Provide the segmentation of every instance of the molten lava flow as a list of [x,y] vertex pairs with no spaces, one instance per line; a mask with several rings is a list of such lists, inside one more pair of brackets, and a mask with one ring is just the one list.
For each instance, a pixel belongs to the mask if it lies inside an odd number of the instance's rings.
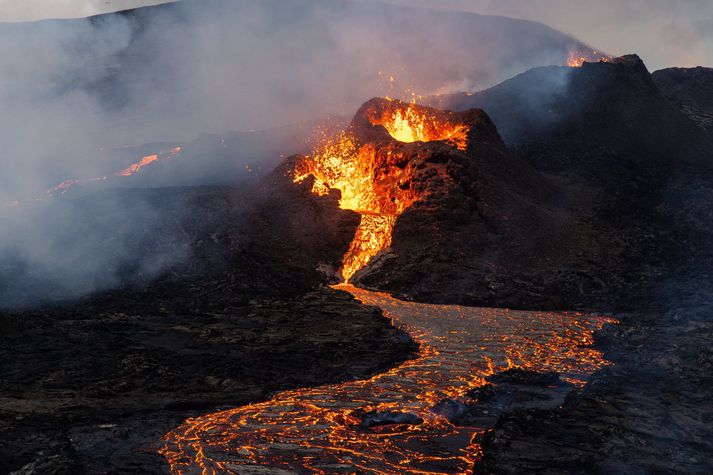
[[391,237],[393,228],[396,220],[396,216],[362,213],[361,221],[348,251],[343,260],[342,274],[346,282],[360,269],[366,266],[377,253],[391,245]]
[[[146,166],[157,161],[177,158],[183,149],[179,146],[166,151],[161,150],[158,154],[151,155],[143,157],[139,162],[133,164],[119,172],[114,173],[113,176],[120,177],[128,177],[133,175]],[[108,176],[101,177],[68,179],[44,191],[49,195],[53,196],[57,194],[64,194],[76,185],[108,180]]]
[[146,166],[155,162],[176,158],[182,151],[182,147],[178,146],[166,151],[162,150],[157,154],[145,156],[138,162],[133,164],[114,175],[117,176],[128,177],[138,172]]
[[[377,145],[371,143],[359,144],[353,132],[342,131],[336,137],[324,139],[311,156],[298,162],[294,171],[294,181],[300,183],[310,176],[314,177],[312,192],[320,196],[328,194],[331,188],[341,191],[340,207],[361,213],[362,219],[347,253],[344,257],[341,272],[343,280],[348,282],[357,271],[364,267],[378,254],[391,245],[391,234],[398,216],[419,197],[407,186],[409,175],[405,167],[396,167],[384,162]],[[449,120],[447,113],[397,101],[390,100],[382,102],[388,107],[367,111],[371,127],[383,126],[395,140],[402,142],[427,141],[442,141],[461,150],[466,150],[469,126]],[[392,152],[387,149],[386,158]],[[383,177],[388,173],[388,180]]]
[[358,147],[354,135],[342,131],[335,139],[328,139],[315,152],[312,157],[297,164],[294,181],[299,183],[309,176],[314,176],[313,193],[324,196],[331,189],[337,189],[341,191],[340,208],[358,211],[361,215],[361,220],[353,241],[343,260],[342,277],[346,282],[360,269],[370,262],[373,257],[391,244],[391,233],[396,216],[412,203],[406,199],[395,200],[386,205],[375,192],[373,182],[375,163],[375,149],[369,145]]
[[[280,392],[267,401],[190,419],[166,435],[160,453],[166,457],[174,474],[247,474],[257,473],[366,474],[377,475],[470,473],[481,451],[476,438],[488,428],[453,424],[434,408],[445,399],[455,406],[468,401],[467,392],[486,383],[488,376],[515,366],[541,372],[556,371],[566,380],[581,387],[591,374],[606,364],[600,352],[590,347],[593,332],[612,319],[576,313],[532,312],[426,304],[399,301],[386,294],[371,292],[348,286],[342,286],[365,304],[378,306],[400,326],[408,330],[420,345],[419,356],[389,371],[365,380]],[[362,425],[362,414],[373,411],[411,415],[407,421],[372,427]]]
[[311,175],[316,178],[312,190],[315,194],[324,195],[328,193],[330,188],[339,189],[341,193],[340,208],[345,209],[358,210],[370,208],[368,203],[370,179],[369,175],[370,167],[367,157],[361,155],[353,135],[341,131],[334,139],[325,139],[320,147],[316,149],[310,160],[306,160],[297,164],[294,181],[299,183]]
[[103,181],[107,179],[105,175],[104,177],[100,177],[81,179],[74,179],[66,180],[53,187],[44,191],[49,195],[62,194],[66,193],[69,189],[76,185],[81,184],[85,184],[99,181]]
[[402,142],[415,142],[446,141],[460,150],[467,150],[467,137],[468,127],[463,124],[453,124],[440,120],[436,117],[421,111],[413,103],[406,108],[398,108],[389,114],[384,114],[374,125],[383,125],[393,138]]
[[[174,474],[264,473],[286,474],[370,474],[374,475],[470,473],[481,450],[476,438],[494,421],[475,420],[472,426],[455,424],[444,415],[443,407],[462,408],[476,403],[468,392],[485,384],[491,374],[517,366],[539,372],[556,371],[566,380],[581,387],[590,374],[605,365],[601,353],[590,347],[593,332],[609,320],[591,315],[516,311],[401,302],[389,296],[345,285],[337,287],[350,292],[365,304],[378,306],[398,326],[409,332],[419,344],[419,357],[369,379],[280,392],[267,401],[190,419],[166,435],[160,453],[166,457]],[[342,264],[341,274],[347,281],[390,244],[397,217],[419,198],[428,204],[428,183],[422,182],[419,172],[431,179],[447,166],[441,162],[428,169],[423,156],[442,158],[461,153],[440,145],[415,147],[396,142],[389,127],[412,130],[407,138],[436,137],[431,140],[444,140],[447,135],[418,135],[422,123],[434,122],[448,130],[461,119],[477,127],[467,116],[415,107],[413,111],[427,114],[426,121],[411,121],[407,104],[376,99],[364,105],[348,130],[317,148],[311,157],[298,158],[294,166],[293,181],[311,183],[311,191],[318,195],[329,195],[337,189],[342,192],[340,206],[361,213],[361,222]],[[371,424],[376,419],[387,413],[387,419]],[[400,116],[407,124],[392,120]]]
[[142,158],[142,160],[138,162],[131,165],[125,169],[117,173],[118,176],[130,176],[134,174],[147,165],[158,160],[158,155],[150,155]]

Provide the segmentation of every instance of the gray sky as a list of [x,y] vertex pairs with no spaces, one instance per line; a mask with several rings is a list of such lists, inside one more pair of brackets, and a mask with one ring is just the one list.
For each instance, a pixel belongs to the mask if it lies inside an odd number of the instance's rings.
[[67,18],[88,16],[110,11],[122,10],[140,6],[166,2],[161,0],[0,0],[0,21],[20,21],[53,18]]
[[[615,55],[631,52],[639,53],[652,70],[675,65],[680,66],[713,65],[713,0],[451,0],[387,0],[393,3],[444,9],[451,9],[529,19],[545,23]],[[112,10],[119,10],[147,4],[161,3],[161,0],[0,0],[0,21],[10,21],[48,18],[86,16]]]

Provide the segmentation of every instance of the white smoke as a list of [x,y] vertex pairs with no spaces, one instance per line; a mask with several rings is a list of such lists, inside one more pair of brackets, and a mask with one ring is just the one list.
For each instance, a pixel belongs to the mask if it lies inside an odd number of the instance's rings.
[[[173,143],[187,141],[203,132],[259,129],[333,116],[351,116],[361,103],[376,95],[405,96],[488,86],[533,66],[562,63],[575,40],[545,26],[531,23],[358,2],[331,0],[195,0],[123,14],[84,19],[0,25],[0,203],[16,200],[30,202],[41,191],[66,179],[98,177],[123,169],[128,163],[113,163],[107,148],[157,141]],[[5,274],[0,261],[0,287],[11,290],[21,284],[11,282],[14,271],[40,277],[73,289],[65,294],[76,295],[116,284],[116,265],[136,259],[166,263],[182,260],[184,253],[161,249],[161,255],[136,255],[121,239],[111,241],[114,247],[97,255],[111,225],[102,225],[96,234],[87,225],[86,206],[71,203],[58,214],[62,219],[43,222],[52,211],[36,214],[23,208],[0,211],[0,260],[16,260]],[[134,225],[121,236],[149,233],[159,211],[141,205],[133,215],[122,212],[126,204],[117,196],[116,201],[104,200],[99,214],[117,213],[115,221]],[[253,153],[238,149],[233,158],[235,169],[252,162]],[[210,166],[212,157],[191,157],[199,163],[176,173]],[[73,4],[90,12],[96,2]],[[70,240],[74,229],[83,230]]]

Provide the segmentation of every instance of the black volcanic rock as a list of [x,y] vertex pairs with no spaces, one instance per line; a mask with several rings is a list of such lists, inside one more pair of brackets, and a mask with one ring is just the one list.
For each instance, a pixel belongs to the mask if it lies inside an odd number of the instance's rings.
[[386,157],[399,157],[399,167],[409,179],[400,179],[417,200],[397,218],[390,248],[375,258],[370,265],[355,274],[352,280],[359,285],[393,292],[419,300],[477,305],[500,305],[514,307],[563,307],[580,305],[585,294],[596,288],[602,289],[601,278],[586,269],[586,260],[602,260],[603,248],[594,245],[596,236],[590,226],[573,209],[577,204],[558,183],[544,176],[521,158],[506,149],[493,123],[483,111],[473,110],[452,116],[470,125],[468,150],[462,151],[441,142],[399,143],[369,120],[360,121],[360,114],[365,114],[377,103],[371,102],[362,107],[352,123],[356,135],[377,144],[377,158],[383,148]]
[[294,297],[259,297],[209,280],[204,283],[176,284],[139,293],[111,292],[71,306],[0,316],[0,358],[0,399],[0,473],[5,474],[24,467],[25,473],[54,473],[47,467],[64,467],[58,473],[97,472],[124,473],[162,473],[163,460],[150,448],[159,446],[161,436],[189,416],[209,412],[221,405],[235,406],[266,399],[274,391],[370,376],[400,361],[414,349],[408,337],[392,328],[378,310],[361,305],[347,294],[325,288]]
[[610,328],[599,339],[613,365],[598,373],[583,391],[571,394],[557,410],[530,409],[503,415],[483,440],[484,457],[476,468],[477,473],[498,474],[535,473],[560,474],[610,473],[615,474],[642,473],[710,473],[713,462],[713,448],[710,423],[713,356],[710,344],[713,327],[710,304],[712,295],[709,282],[701,283],[694,288],[679,281],[676,287],[680,295],[666,304],[671,310],[662,307],[651,313],[637,313],[623,316],[621,324]]
[[669,68],[652,73],[652,77],[658,88],[666,97],[680,105],[683,111],[687,114],[703,128],[708,129],[713,128],[713,68],[697,67],[695,68]]
[[[709,150],[710,130],[699,121],[713,80],[705,70],[666,71],[649,76],[636,58],[629,57],[609,63],[586,64],[579,70],[556,68],[534,70],[479,95],[446,99],[487,106],[495,122],[502,125],[507,142],[518,144],[516,153],[564,189],[574,215],[592,230],[590,244],[580,250],[585,254],[597,246],[601,252],[582,259],[574,266],[581,274],[596,278],[601,288],[590,288],[581,293],[581,301],[594,308],[626,307],[632,311],[619,316],[621,323],[597,333],[597,343],[614,364],[600,371],[582,391],[573,392],[556,409],[501,407],[506,411],[482,441],[485,456],[474,469],[477,473],[710,473],[713,466],[710,418],[710,343],[713,270],[712,156]],[[500,396],[496,387],[484,387],[471,395],[477,402],[459,410],[454,418],[481,417],[492,401],[509,402],[507,391]],[[568,86],[554,93],[556,80],[564,80]],[[568,291],[567,278],[555,293],[562,295]],[[542,118],[533,113],[538,109],[546,112]]]
[[[463,110],[475,107],[484,108],[491,115],[508,145],[519,145],[547,141],[557,141],[561,148],[567,147],[567,152],[573,155],[579,152],[604,147],[624,153],[646,155],[648,160],[675,160],[712,167],[709,153],[713,140],[661,92],[638,56],[629,55],[606,62],[585,63],[579,68],[557,67],[538,68],[519,75],[494,87],[472,95],[456,95],[432,99],[438,106],[455,110]],[[567,168],[576,167],[576,163],[559,164],[551,158],[546,162],[534,166]]]
[[703,67],[698,67],[694,68],[670,68],[657,71],[652,74],[652,78],[656,85],[667,97],[676,99],[683,104],[697,107],[706,111],[713,112],[713,68]]
[[[393,328],[377,309],[363,306],[346,293],[328,288],[330,269],[338,266],[359,222],[357,214],[339,209],[337,196],[318,197],[311,193],[309,183],[295,185],[282,167],[251,189],[205,187],[113,191],[65,202],[84,212],[83,229],[98,233],[101,251],[111,253],[131,249],[120,276],[122,284],[109,290],[99,290],[81,300],[39,304],[39,298],[53,299],[55,291],[28,277],[37,292],[33,309],[0,312],[0,473],[165,473],[166,463],[156,452],[162,436],[189,416],[216,410],[216,406],[245,404],[266,399],[273,391],[367,377],[407,358],[416,348],[409,336]],[[151,262],[161,244],[175,237],[185,251],[153,277],[141,276],[139,263]],[[134,231],[131,239],[115,239],[92,228],[90,223],[100,219]],[[141,209],[146,206],[158,212],[154,221],[145,221]]]
[[542,373],[516,368],[512,368],[496,374],[487,379],[490,381],[499,384],[503,383],[517,385],[526,385],[546,387],[551,386],[557,386],[566,385],[560,378],[559,374],[555,372]]
[[490,383],[470,390],[461,401],[447,399],[440,402],[431,409],[457,425],[484,427],[492,427],[500,416],[515,412],[538,410],[554,409],[561,405],[573,388],[571,384],[561,381],[557,373],[539,373],[515,368],[497,373],[488,378]]
[[[660,92],[638,56],[628,56],[607,62],[586,63],[580,68],[547,68],[534,70],[481,93],[440,99],[441,103],[458,110],[482,105],[503,129],[506,142],[520,143],[513,151],[491,143],[472,141],[465,154],[452,151],[440,163],[453,174],[453,185],[414,203],[396,222],[391,248],[355,277],[358,284],[425,301],[532,308],[632,308],[654,299],[653,286],[685,261],[691,266],[706,247],[707,231],[692,228],[677,216],[681,201],[671,190],[685,188],[685,182],[702,184],[695,176],[710,176],[712,136],[702,129]],[[435,143],[417,146],[422,156],[443,156]],[[688,207],[704,189],[699,187],[688,192]]]
[[405,424],[412,425],[418,425],[423,423],[423,420],[414,414],[394,411],[369,411],[362,414],[356,412],[351,415],[362,419],[360,425],[363,428],[372,428],[387,425],[401,425]]

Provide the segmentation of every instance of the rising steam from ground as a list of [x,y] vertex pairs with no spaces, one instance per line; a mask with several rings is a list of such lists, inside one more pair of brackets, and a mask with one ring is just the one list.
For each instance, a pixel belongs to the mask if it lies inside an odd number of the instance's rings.
[[[121,239],[113,239],[111,249],[94,245],[111,234],[111,221],[122,227],[121,237],[150,233],[160,211],[149,206],[137,206],[129,221],[124,213],[126,195],[102,202],[101,214],[116,213],[115,219],[88,227],[85,206],[65,203],[57,213],[45,207],[38,215],[26,205],[43,190],[65,179],[103,176],[127,165],[112,163],[106,148],[156,141],[183,141],[203,132],[256,129],[334,115],[351,115],[362,102],[376,95],[402,96],[406,89],[425,94],[486,87],[533,66],[562,63],[577,41],[540,24],[471,15],[432,12],[385,5],[324,0],[203,0],[145,9],[134,13],[87,19],[20,24],[0,24],[0,145],[0,203],[21,199],[25,205],[0,212],[0,289],[0,307],[22,283],[23,272],[56,283],[70,295],[77,295],[116,284],[115,268],[127,258],[167,264],[182,259],[184,243],[176,243],[177,253],[164,248],[159,255],[134,256]],[[236,169],[252,158],[235,154]],[[160,272],[161,265],[151,265],[151,275]]]

